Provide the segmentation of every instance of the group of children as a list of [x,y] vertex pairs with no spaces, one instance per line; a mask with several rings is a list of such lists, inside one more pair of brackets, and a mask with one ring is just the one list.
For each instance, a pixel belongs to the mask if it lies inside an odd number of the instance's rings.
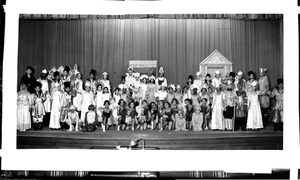
[[143,130],[150,129],[185,131],[191,130],[195,131],[212,130],[244,130],[248,129],[257,130],[263,127],[264,111],[269,105],[269,98],[276,97],[274,124],[274,130],[282,130],[283,114],[283,80],[278,78],[278,86],[271,92],[268,86],[268,80],[264,69],[260,69],[260,77],[258,81],[254,79],[254,73],[249,71],[249,81],[243,80],[241,71],[236,75],[232,72],[221,79],[219,70],[215,71],[215,77],[211,78],[209,73],[204,77],[197,71],[195,80],[192,75],[188,77],[187,83],[182,89],[180,85],[167,84],[167,80],[164,76],[163,68],[160,68],[158,77],[141,75],[129,66],[127,75],[122,77],[121,82],[117,87],[112,87],[109,80],[108,73],[104,72],[102,79],[96,80],[96,71],[92,69],[87,80],[83,81],[77,65],[72,69],[67,66],[65,67],[53,68],[49,71],[43,70],[38,81],[33,76],[33,68],[29,66],[26,70],[26,74],[22,77],[18,94],[17,130],[25,131],[33,126],[35,130],[42,130],[43,122],[49,124],[50,129],[66,129],[72,131],[94,132],[99,127],[105,132],[112,126],[116,126],[117,131],[129,129],[133,131],[137,129]]

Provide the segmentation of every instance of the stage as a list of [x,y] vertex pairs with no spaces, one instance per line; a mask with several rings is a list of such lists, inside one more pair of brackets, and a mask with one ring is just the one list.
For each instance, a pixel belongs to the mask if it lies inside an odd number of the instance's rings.
[[[179,132],[166,130],[161,132],[157,129],[152,131],[150,130],[137,130],[133,131],[129,130],[123,131],[117,131],[115,127],[110,128],[107,132],[103,132],[100,128],[93,132],[68,132],[65,130],[52,130],[48,128],[45,128],[41,131],[30,130],[25,132],[17,132],[17,149],[33,149],[37,148],[62,149],[116,149],[116,146],[124,147],[129,146],[131,140],[135,139],[144,138],[146,149],[173,150],[283,150],[283,131],[273,131],[273,124],[269,124],[266,128],[258,131],[253,131],[249,130],[245,131],[237,131],[233,132],[229,131],[214,131],[208,130],[201,132],[194,132],[190,130],[186,132],[180,131]],[[141,149],[143,142],[141,141],[136,149]]]

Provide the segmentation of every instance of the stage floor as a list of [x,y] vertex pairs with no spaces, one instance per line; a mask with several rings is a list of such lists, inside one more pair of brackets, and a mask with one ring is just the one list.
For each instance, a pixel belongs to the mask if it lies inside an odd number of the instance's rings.
[[205,150],[214,149],[283,149],[283,132],[281,131],[273,132],[273,124],[265,128],[258,131],[253,131],[249,130],[245,131],[214,131],[208,130],[200,132],[186,131],[188,132],[178,131],[173,131],[165,130],[160,132],[158,129],[154,130],[137,130],[133,131],[129,130],[121,131],[117,131],[115,127],[111,128],[104,133],[100,128],[93,132],[68,132],[65,130],[52,130],[48,128],[45,128],[41,131],[30,130],[25,132],[17,132],[17,147],[21,149],[28,148],[73,148],[77,149],[81,148],[88,149],[116,149],[116,146],[128,146],[131,140],[134,139],[144,138],[146,143],[146,147],[153,147],[157,149],[207,149]]

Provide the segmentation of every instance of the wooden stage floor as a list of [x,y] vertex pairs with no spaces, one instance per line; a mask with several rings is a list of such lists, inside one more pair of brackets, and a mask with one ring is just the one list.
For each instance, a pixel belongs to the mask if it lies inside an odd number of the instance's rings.
[[[273,132],[273,124],[269,124],[266,128],[258,131],[250,131],[252,130],[231,132],[227,131],[213,131],[209,130],[201,132],[195,132],[191,131],[183,132],[182,131],[178,132],[165,130],[160,133],[157,129],[152,131],[148,130],[143,131],[139,130],[131,131],[132,130],[118,131],[114,127],[105,132],[103,132],[100,128],[93,132],[68,132],[65,130],[52,130],[48,128],[45,128],[41,131],[30,130],[25,132],[17,132],[17,149],[29,149],[42,148],[53,149],[57,148],[64,149],[116,149],[116,146],[129,146],[130,141],[133,139],[138,139],[142,137],[145,139],[146,148],[153,148],[163,150],[245,150],[283,150],[283,132],[281,131]],[[139,146],[140,148],[143,142],[139,142]]]

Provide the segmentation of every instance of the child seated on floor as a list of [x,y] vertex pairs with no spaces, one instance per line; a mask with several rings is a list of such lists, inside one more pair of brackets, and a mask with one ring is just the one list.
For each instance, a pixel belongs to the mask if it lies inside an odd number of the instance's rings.
[[137,119],[136,119],[138,114],[135,109],[135,103],[136,102],[132,101],[130,103],[129,101],[127,113],[126,122],[127,125],[131,125],[132,132],[133,130],[134,132],[135,126],[137,123]]
[[126,126],[125,119],[126,119],[127,111],[126,106],[126,102],[122,99],[121,98],[118,104],[119,105],[117,114],[118,116],[117,132],[118,131],[120,131],[120,129],[123,130],[125,130]]
[[68,117],[66,121],[66,122],[69,126],[69,129],[66,131],[75,131],[73,130],[77,131],[81,130],[81,127],[83,123],[82,122],[79,118],[78,112],[76,111],[76,107],[73,105],[71,105],[71,106],[68,113]]
[[88,108],[88,113],[87,111],[85,115],[84,124],[82,130],[84,132],[92,132],[96,130],[99,125],[97,114],[95,111],[95,109],[94,105],[90,104]]
[[176,127],[175,131],[187,131],[186,128],[186,122],[184,113],[183,109],[179,109],[177,114],[175,114],[175,129]]
[[142,107],[140,116],[139,121],[140,119],[139,123],[141,127],[140,126],[140,130],[145,130],[147,129],[147,125],[151,124],[151,120],[150,116],[151,116],[149,109],[148,102],[145,100],[143,100],[142,103]]

